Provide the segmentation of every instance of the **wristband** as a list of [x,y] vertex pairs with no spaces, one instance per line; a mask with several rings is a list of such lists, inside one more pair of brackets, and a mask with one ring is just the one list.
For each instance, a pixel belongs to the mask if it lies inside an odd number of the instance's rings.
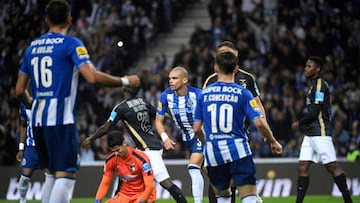
[[97,199],[95,199],[94,203],[101,203],[101,200]]
[[120,79],[122,82],[122,86],[128,86],[129,84],[129,79],[126,77],[121,77]]
[[165,140],[169,138],[166,132],[162,132],[164,133],[161,133],[160,138],[161,136],[162,141],[165,142]]
[[23,143],[19,143],[19,151],[20,151],[24,150],[25,146],[25,144]]

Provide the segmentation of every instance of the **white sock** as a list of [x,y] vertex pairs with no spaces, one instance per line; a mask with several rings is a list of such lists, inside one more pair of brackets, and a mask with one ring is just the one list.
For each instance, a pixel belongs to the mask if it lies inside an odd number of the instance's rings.
[[70,203],[70,197],[74,187],[76,181],[74,180],[76,179],[64,178],[56,178],[52,191],[50,198],[50,202],[53,203]]
[[26,194],[29,187],[30,177],[25,176],[22,174],[21,174],[18,184],[18,191],[19,189],[20,199],[22,200],[26,200]]
[[42,188],[42,195],[41,200],[42,198],[42,203],[49,203],[51,193],[55,180],[55,179],[54,175],[46,173],[44,173],[45,175],[45,181]]
[[194,199],[194,203],[202,203],[203,199],[204,181],[203,177],[201,173],[200,168],[199,166],[193,164],[189,164],[188,166],[188,170],[192,181],[192,192]]
[[259,201],[258,196],[256,195],[250,195],[248,196],[244,196],[246,197],[242,198],[242,203],[258,203]]
[[217,201],[217,203],[231,203],[231,196],[227,196],[229,197],[216,197]]

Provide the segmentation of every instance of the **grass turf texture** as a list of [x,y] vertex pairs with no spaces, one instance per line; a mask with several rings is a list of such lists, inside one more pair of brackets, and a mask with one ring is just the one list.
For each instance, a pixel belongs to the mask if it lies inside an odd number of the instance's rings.
[[[336,203],[343,202],[343,200],[341,197],[323,196],[306,196],[303,202],[304,203]],[[267,198],[263,198],[263,202],[266,203],[291,203],[295,202],[295,196],[291,196],[289,197],[282,197],[274,198],[276,197]],[[79,198],[71,200],[71,203],[89,203],[94,202],[94,199],[84,198],[82,199]],[[172,199],[160,199],[156,200],[156,203],[174,203],[176,202]],[[15,203],[20,202],[17,200],[11,201],[7,200],[0,200],[0,203]],[[356,202],[360,202],[360,196],[353,196],[352,198],[354,203]],[[40,203],[41,201],[32,200],[28,200],[27,203]],[[193,198],[187,198],[189,202],[189,203],[193,203]],[[208,203],[207,197],[206,199],[205,197],[204,202],[204,203]],[[240,199],[237,199],[236,202],[241,202]],[[106,201],[101,201],[104,202]]]

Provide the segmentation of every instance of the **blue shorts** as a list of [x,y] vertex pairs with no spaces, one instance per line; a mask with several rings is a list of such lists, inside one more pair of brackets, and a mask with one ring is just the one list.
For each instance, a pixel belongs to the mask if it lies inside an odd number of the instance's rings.
[[39,158],[40,162],[42,168],[48,168],[51,172],[62,171],[70,172],[74,172],[79,169],[79,148],[78,135],[76,127],[73,123],[72,125],[51,126],[33,127],[34,137]]
[[199,139],[196,137],[192,138],[194,139],[185,142],[186,148],[190,154],[195,153],[199,153],[203,154],[203,146]]
[[230,187],[230,181],[232,178],[235,186],[248,185],[256,185],[257,180],[256,171],[255,165],[253,161],[252,156],[247,156],[247,157],[225,164],[213,167],[207,167],[210,183],[214,186],[219,190],[224,190]]
[[21,165],[22,165],[22,168],[37,169],[41,169],[40,162],[38,156],[38,152],[37,154],[36,147],[34,146],[26,146],[23,157]]

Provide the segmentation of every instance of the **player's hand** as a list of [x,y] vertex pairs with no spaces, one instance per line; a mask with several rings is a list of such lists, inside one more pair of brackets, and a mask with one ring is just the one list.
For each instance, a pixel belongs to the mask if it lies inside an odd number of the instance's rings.
[[16,156],[16,160],[19,162],[21,162],[23,158],[23,155],[24,151],[23,150],[19,150]]
[[283,151],[282,146],[279,142],[275,141],[270,144],[271,145],[271,149],[273,154],[276,155],[282,154]]
[[129,81],[129,86],[132,87],[138,87],[140,84],[140,79],[138,75],[129,75],[131,76],[126,76]]
[[299,121],[294,121],[296,122],[293,122],[291,126],[293,130],[298,130],[299,128]]
[[164,148],[167,150],[173,149],[174,151],[176,143],[176,141],[175,143],[172,139],[168,138],[164,141]]
[[85,138],[81,143],[81,147],[85,149],[89,147],[91,143],[91,141],[89,137]]

